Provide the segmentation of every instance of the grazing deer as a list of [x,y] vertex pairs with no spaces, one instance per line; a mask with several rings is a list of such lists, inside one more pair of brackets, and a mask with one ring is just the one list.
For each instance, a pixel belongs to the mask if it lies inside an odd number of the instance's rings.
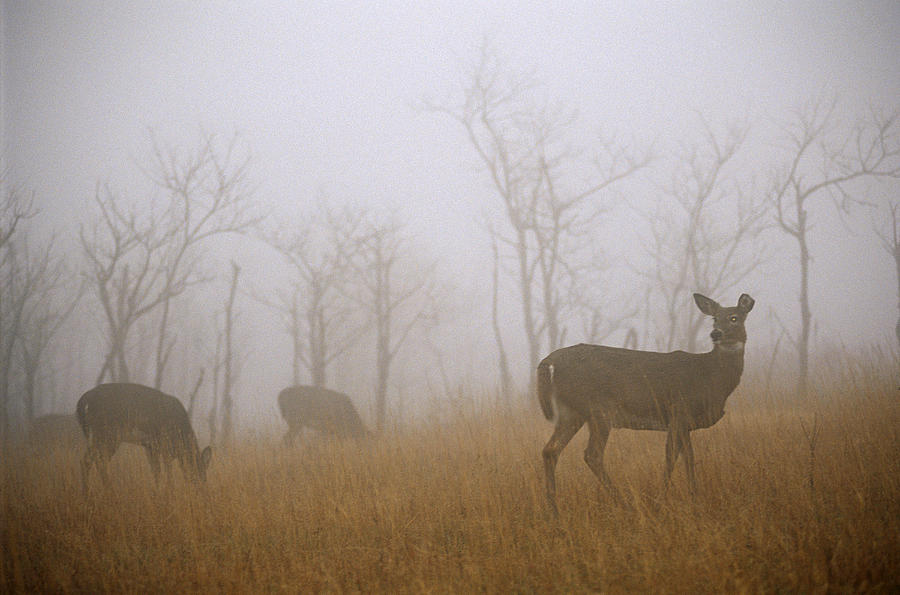
[[302,429],[306,427],[342,438],[361,438],[369,434],[361,419],[348,396],[339,392],[315,386],[292,386],[281,391],[278,396],[278,403],[280,411],[289,428],[284,438],[284,444],[290,446]]
[[55,450],[66,450],[70,452],[76,451],[83,447],[85,441],[84,436],[75,415],[67,414],[46,414],[33,419],[29,429],[26,442],[30,454],[41,454]]
[[713,300],[695,293],[694,300],[702,312],[713,317],[712,351],[696,354],[679,351],[668,353],[649,352],[595,345],[581,344],[556,350],[541,361],[537,369],[537,391],[542,410],[548,420],[556,419],[555,430],[543,450],[547,501],[557,515],[555,469],[560,453],[586,422],[590,433],[584,457],[586,463],[604,486],[615,491],[603,465],[604,450],[611,428],[667,431],[664,487],[667,486],[677,458],[683,453],[691,494],[695,491],[694,460],[690,437],[691,430],[710,427],[723,417],[725,401],[739,383],[743,368],[744,346],[747,338],[744,323],[755,302],[748,294],[741,294],[736,307],[723,307]]
[[91,467],[96,464],[105,483],[109,484],[106,465],[122,441],[143,446],[157,484],[162,460],[166,463],[167,473],[171,473],[172,459],[178,459],[184,475],[196,481],[204,481],[211,456],[210,446],[200,451],[186,411],[178,399],[146,386],[126,383],[101,384],[85,393],[77,402],[76,415],[88,442],[87,450],[82,461],[82,478],[84,493],[88,488],[88,478]]

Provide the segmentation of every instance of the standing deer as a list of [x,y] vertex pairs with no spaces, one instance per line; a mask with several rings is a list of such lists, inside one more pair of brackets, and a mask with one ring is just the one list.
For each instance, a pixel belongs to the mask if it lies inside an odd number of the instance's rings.
[[306,427],[342,438],[361,438],[369,434],[349,397],[343,393],[315,386],[292,386],[281,391],[278,396],[278,403],[280,411],[289,428],[284,438],[284,444],[290,446],[302,429]]
[[96,464],[105,483],[110,484],[106,465],[122,441],[143,446],[155,479],[158,484],[161,462],[165,462],[167,473],[171,473],[172,460],[177,458],[184,475],[195,481],[205,481],[206,473],[212,454],[209,446],[200,451],[186,411],[178,399],[146,386],[126,383],[101,384],[85,393],[77,402],[76,415],[88,442],[87,450],[82,461],[82,483],[86,495],[88,487],[88,477],[92,466]]
[[603,465],[604,449],[612,428],[667,431],[664,487],[667,486],[678,456],[683,453],[691,494],[695,492],[694,460],[690,437],[691,430],[710,427],[723,417],[726,399],[738,385],[743,369],[744,347],[747,338],[744,323],[755,302],[748,294],[741,294],[736,307],[723,307],[713,300],[695,293],[694,300],[700,311],[713,317],[713,350],[699,354],[676,351],[669,353],[649,352],[595,345],[581,344],[556,350],[541,361],[537,369],[537,390],[540,404],[546,418],[552,421],[556,412],[556,426],[543,451],[547,500],[553,512],[557,515],[555,469],[560,453],[586,422],[590,433],[584,456],[585,462],[605,487],[615,491]]

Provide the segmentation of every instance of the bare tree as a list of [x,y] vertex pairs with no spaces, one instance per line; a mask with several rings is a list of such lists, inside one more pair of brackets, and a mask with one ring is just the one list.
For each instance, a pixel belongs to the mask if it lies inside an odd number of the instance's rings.
[[800,283],[800,334],[793,338],[798,354],[798,373],[797,394],[802,397],[807,394],[809,363],[809,344],[812,321],[809,292],[809,275],[811,256],[808,241],[811,224],[809,220],[810,201],[825,196],[836,199],[840,211],[845,212],[855,201],[851,195],[850,184],[857,180],[900,176],[900,135],[897,112],[887,117],[873,111],[868,119],[862,121],[845,134],[835,127],[837,100],[826,102],[819,100],[794,113],[794,120],[783,129],[787,140],[787,163],[777,175],[768,194],[774,207],[777,227],[797,242]]
[[158,288],[162,274],[154,260],[166,242],[156,236],[156,222],[138,217],[137,211],[127,212],[120,205],[120,201],[107,186],[97,184],[94,201],[99,211],[99,219],[90,230],[82,228],[80,234],[82,248],[87,260],[85,275],[102,309],[107,326],[107,352],[97,378],[99,384],[107,375],[114,382],[128,381],[130,376],[126,354],[127,339],[134,325],[161,303],[162,299]]
[[203,134],[196,149],[184,156],[175,148],[164,149],[153,139],[154,166],[147,175],[166,192],[161,204],[154,200],[149,210],[140,210],[135,206],[129,207],[106,186],[98,184],[94,199],[99,211],[99,219],[90,230],[81,229],[81,244],[88,263],[86,274],[106,319],[109,346],[96,382],[108,376],[115,382],[126,382],[131,378],[127,355],[128,339],[137,322],[152,314],[159,314],[153,387],[160,388],[175,338],[171,337],[170,312],[172,300],[193,286],[209,280],[200,267],[203,244],[215,236],[246,231],[260,220],[250,214],[249,191],[246,180],[250,156],[239,157],[237,134],[220,150],[214,134]]
[[219,423],[219,416],[220,386],[223,366],[223,352],[224,334],[221,329],[217,328],[216,335],[216,345],[213,357],[212,374],[212,401],[207,418],[207,422],[210,444],[217,444],[216,439],[218,435]]
[[432,320],[430,313],[435,289],[433,265],[424,265],[415,258],[402,224],[394,218],[382,218],[369,211],[364,211],[360,224],[341,228],[345,238],[341,245],[347,250],[346,257],[353,271],[356,284],[348,296],[370,314],[375,335],[376,377],[376,425],[378,433],[384,430],[387,410],[387,392],[392,363],[413,329]]
[[568,300],[561,298],[560,291],[579,256],[591,243],[586,229],[596,225],[602,212],[595,199],[601,191],[636,172],[650,162],[650,152],[638,156],[612,141],[602,143],[604,149],[593,158],[595,174],[577,183],[574,173],[582,164],[582,154],[566,141],[567,134],[574,129],[575,115],[573,111],[535,99],[536,82],[532,76],[511,72],[500,63],[495,53],[486,42],[481,49],[480,58],[464,85],[462,101],[455,105],[426,104],[427,109],[448,115],[463,126],[473,147],[489,173],[492,185],[502,205],[507,233],[492,225],[488,228],[512,251],[531,366],[536,366],[542,348],[541,341],[544,336],[551,350],[558,347],[563,339],[562,310]]
[[500,376],[500,390],[506,404],[510,404],[513,388],[512,376],[510,372],[509,363],[501,328],[498,303],[500,280],[500,257],[496,235],[491,231],[492,265],[492,327],[498,351],[498,361]]
[[222,404],[222,421],[223,439],[226,444],[230,444],[233,434],[233,392],[235,376],[233,346],[233,330],[235,318],[234,305],[237,292],[238,279],[240,272],[240,267],[232,260],[232,274],[229,292],[225,310],[225,326],[224,361]]
[[3,175],[0,179],[0,250],[4,249],[20,225],[37,214],[37,210],[34,206],[34,195],[24,196],[20,188],[10,185]]
[[22,262],[16,240],[21,233],[23,223],[36,215],[37,211],[33,205],[33,196],[24,196],[19,188],[11,186],[4,177],[0,177],[0,400],[0,439],[4,440],[8,437],[9,423],[9,407],[11,403],[11,385],[17,340],[21,337],[23,318],[28,302],[35,296],[36,286],[36,279],[24,279],[21,274]]
[[267,234],[265,241],[275,248],[290,264],[294,275],[288,290],[279,292],[276,303],[263,302],[276,308],[283,316],[294,347],[293,368],[293,385],[301,384],[301,366],[306,368],[315,387],[326,387],[328,366],[348,351],[359,340],[365,325],[355,313],[357,309],[348,297],[352,274],[349,258],[353,253],[353,247],[345,244],[354,237],[354,226],[359,223],[359,217],[347,209],[340,211],[322,207],[317,213],[289,229]]
[[[657,322],[663,326],[658,336],[665,338],[665,343],[656,345],[661,349],[672,350],[676,344],[685,344],[688,351],[696,352],[703,319],[699,311],[687,307],[695,290],[708,294],[723,295],[740,284],[765,258],[760,236],[766,226],[767,203],[752,192],[745,192],[735,174],[728,169],[744,142],[748,131],[747,125],[732,124],[723,132],[715,132],[705,121],[703,142],[682,147],[678,154],[671,182],[665,190],[655,212],[644,215],[650,225],[652,242],[647,247],[652,264],[644,273],[652,282],[652,292],[663,302],[648,307],[662,315]],[[685,319],[685,310],[691,314]]]
[[[565,168],[576,164],[578,155],[566,148],[558,149],[550,156],[546,139],[553,135],[547,134],[539,147],[539,169],[542,181],[536,208],[533,233],[536,247],[535,258],[539,272],[543,325],[549,350],[555,350],[564,343],[566,328],[562,320],[567,306],[573,309],[572,316],[586,315],[595,321],[593,335],[600,333],[598,321],[602,318],[603,306],[590,300],[582,282],[582,278],[598,279],[596,273],[602,269],[596,250],[596,229],[606,211],[596,199],[599,193],[648,165],[652,159],[650,151],[637,156],[610,139],[600,142],[601,150],[593,157],[595,174],[586,182],[572,186]],[[613,330],[619,321],[607,321],[609,330]]]
[[[896,269],[896,273],[898,304],[898,310],[900,310],[900,201],[895,200],[888,206],[889,216],[881,225],[876,225],[876,232],[879,237],[886,252],[893,257]],[[895,328],[896,337],[898,342],[898,347],[900,347],[900,315]]]
[[247,179],[251,160],[250,152],[242,150],[240,135],[234,134],[229,141],[220,147],[215,134],[202,133],[197,147],[186,155],[171,147],[164,148],[154,136],[152,142],[155,161],[148,174],[168,195],[166,235],[171,239],[166,252],[164,282],[160,293],[162,310],[158,330],[154,387],[159,388],[162,382],[165,366],[174,341],[167,337],[170,329],[168,322],[171,300],[199,274],[197,247],[212,236],[230,233],[242,233],[259,223],[260,217],[251,215],[249,199],[251,192]]
[[27,288],[28,297],[23,303],[21,326],[22,332],[17,336],[22,366],[22,396],[26,421],[30,423],[34,420],[38,405],[37,383],[42,366],[46,361],[47,351],[53,339],[68,319],[80,301],[83,287],[75,288],[71,287],[69,271],[64,260],[50,240],[34,254],[25,246],[22,267],[17,273],[22,283],[22,287]]
[[38,382],[51,340],[65,322],[79,301],[80,292],[70,286],[68,273],[64,259],[52,239],[41,243],[35,241],[33,230],[22,224],[37,213],[32,206],[33,198],[24,199],[16,189],[7,189],[0,211],[3,215],[0,219],[0,299],[0,384],[3,397],[2,408],[2,429],[5,437],[8,428],[12,393],[19,393],[26,425],[33,421],[38,406],[37,393]]

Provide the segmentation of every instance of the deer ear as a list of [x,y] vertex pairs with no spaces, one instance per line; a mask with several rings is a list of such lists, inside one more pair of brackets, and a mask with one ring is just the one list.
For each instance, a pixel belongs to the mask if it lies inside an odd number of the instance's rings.
[[749,312],[753,307],[755,303],[755,300],[747,294],[742,294],[739,298],[737,307],[745,313]]
[[721,306],[715,301],[698,293],[694,293],[693,296],[695,302],[697,306],[703,313],[714,317]]

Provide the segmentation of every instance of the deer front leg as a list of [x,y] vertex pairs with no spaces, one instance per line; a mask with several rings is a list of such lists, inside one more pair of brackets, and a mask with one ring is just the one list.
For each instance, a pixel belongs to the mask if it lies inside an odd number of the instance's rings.
[[693,495],[696,489],[696,482],[694,472],[694,456],[690,436],[690,430],[680,424],[672,424],[669,428],[667,436],[666,449],[666,464],[664,476],[664,491],[666,491],[676,462],[679,455],[683,453],[689,488],[689,492]]
[[81,469],[83,492],[83,494],[86,498],[88,494],[88,484],[91,467],[95,464],[95,459],[98,454],[95,448],[89,444],[81,461]]
[[545,446],[542,453],[544,463],[546,498],[554,516],[558,518],[558,512],[556,501],[555,469],[559,456],[562,451],[584,424],[584,420],[573,411],[557,403],[558,418],[553,434]]
[[678,425],[674,423],[669,426],[667,433],[666,450],[666,458],[664,476],[664,492],[667,491],[668,485],[676,462],[684,446],[684,435],[687,433]]
[[601,485],[616,497],[618,497],[617,491],[613,485],[611,480],[606,471],[603,460],[605,448],[609,435],[611,429],[609,423],[605,420],[591,417],[588,422],[588,426],[590,434],[588,444],[584,454],[584,459],[586,463],[598,479]]
[[108,463],[118,448],[119,444],[116,440],[109,438],[105,438],[94,441],[89,448],[89,450],[93,449],[91,458],[93,465],[97,467],[103,483],[107,489],[112,489],[112,485],[108,471]]
[[688,483],[689,491],[692,497],[696,492],[696,481],[694,471],[694,455],[689,430],[684,432],[683,447],[683,452],[686,471],[688,479]]

